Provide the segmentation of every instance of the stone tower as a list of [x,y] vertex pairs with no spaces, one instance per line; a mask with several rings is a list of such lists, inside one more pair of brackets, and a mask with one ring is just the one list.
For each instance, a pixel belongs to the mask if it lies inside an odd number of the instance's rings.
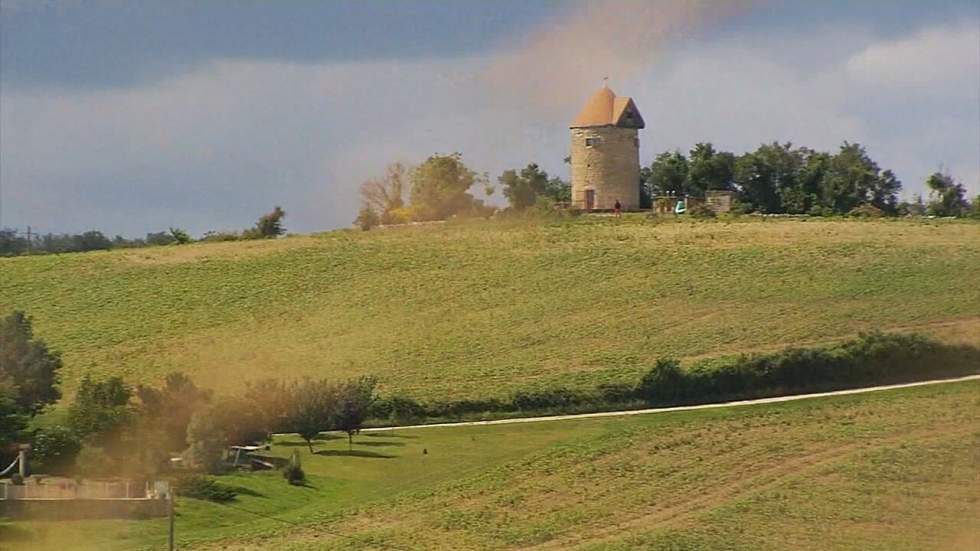
[[638,130],[644,128],[645,124],[632,99],[628,97],[618,97],[605,85],[589,99],[570,127],[571,135],[571,173],[572,207],[586,210],[601,209],[612,209],[617,199],[625,211],[639,208],[639,145]]

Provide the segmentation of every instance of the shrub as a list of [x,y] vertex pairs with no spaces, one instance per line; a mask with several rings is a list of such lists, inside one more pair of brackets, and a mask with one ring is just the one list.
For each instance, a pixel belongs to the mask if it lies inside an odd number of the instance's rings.
[[282,220],[285,216],[285,211],[279,206],[275,206],[272,212],[267,213],[260,217],[253,230],[247,230],[256,232],[259,238],[274,238],[284,234],[286,230],[282,225]]
[[301,461],[298,452],[294,450],[291,456],[289,463],[283,471],[284,478],[292,485],[303,485],[306,479],[305,474],[301,466]]
[[193,240],[189,234],[185,230],[178,228],[169,228],[169,232],[174,242],[179,245],[191,243]]
[[688,209],[687,214],[693,218],[703,219],[714,218],[716,217],[716,213],[704,203],[698,203]]
[[589,402],[589,397],[582,392],[561,388],[548,390],[531,392],[519,392],[514,395],[511,401],[515,409],[520,410],[548,409],[553,408],[563,408],[578,405]]
[[980,372],[980,348],[958,345],[947,345],[916,335],[871,333],[835,346],[812,348],[792,348],[769,354],[742,355],[733,359],[704,361],[683,372],[676,360],[659,360],[654,368],[645,374],[637,388],[638,395],[652,404],[702,403],[723,399],[741,399],[777,395],[792,392],[809,392],[848,388],[869,384],[897,383],[924,378],[959,375]]
[[679,361],[668,358],[658,359],[653,368],[641,378],[636,390],[636,395],[652,403],[672,403],[684,397],[686,391],[685,386],[685,375],[681,369]]
[[599,398],[605,403],[613,404],[631,401],[636,398],[636,392],[632,385],[624,384],[620,384],[600,384],[597,388]]
[[201,475],[192,474],[180,477],[175,482],[175,488],[178,494],[188,497],[220,503],[233,501],[236,497],[238,493],[236,489],[220,483],[209,477]]
[[380,218],[376,212],[368,206],[364,206],[360,210],[357,217],[354,221],[354,224],[358,226],[362,231],[367,231],[380,224]]
[[863,204],[853,208],[848,214],[849,216],[854,217],[879,218],[885,216],[885,212],[871,204]]
[[214,242],[237,241],[242,239],[242,236],[238,232],[218,231],[212,231],[214,230],[206,232],[200,240],[206,242]]
[[67,474],[73,471],[76,459],[81,449],[81,440],[68,427],[56,425],[40,429],[35,432],[32,446],[31,457],[38,467],[37,471],[49,474]]

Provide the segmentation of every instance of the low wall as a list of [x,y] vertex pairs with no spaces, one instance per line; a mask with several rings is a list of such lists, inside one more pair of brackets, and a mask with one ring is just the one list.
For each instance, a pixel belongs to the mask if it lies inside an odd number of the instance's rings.
[[0,516],[17,519],[58,520],[117,518],[121,519],[135,519],[167,516],[167,501],[163,499],[137,498],[125,499],[83,499],[14,499],[0,500]]

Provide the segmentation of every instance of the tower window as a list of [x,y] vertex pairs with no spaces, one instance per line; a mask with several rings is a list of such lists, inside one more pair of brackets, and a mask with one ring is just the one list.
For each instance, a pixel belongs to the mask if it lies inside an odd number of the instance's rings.
[[585,138],[585,143],[586,147],[594,147],[598,145],[600,141],[601,140],[597,137],[589,137]]

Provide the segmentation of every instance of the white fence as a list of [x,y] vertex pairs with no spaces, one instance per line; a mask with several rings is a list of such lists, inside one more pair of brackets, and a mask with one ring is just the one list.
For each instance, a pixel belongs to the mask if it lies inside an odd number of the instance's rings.
[[82,499],[143,499],[156,497],[154,487],[148,482],[137,482],[122,480],[103,481],[95,480],[84,480],[78,481],[69,478],[53,477],[46,477],[42,479],[29,478],[24,485],[16,485],[9,483],[0,483],[0,499],[7,500],[59,500]]

